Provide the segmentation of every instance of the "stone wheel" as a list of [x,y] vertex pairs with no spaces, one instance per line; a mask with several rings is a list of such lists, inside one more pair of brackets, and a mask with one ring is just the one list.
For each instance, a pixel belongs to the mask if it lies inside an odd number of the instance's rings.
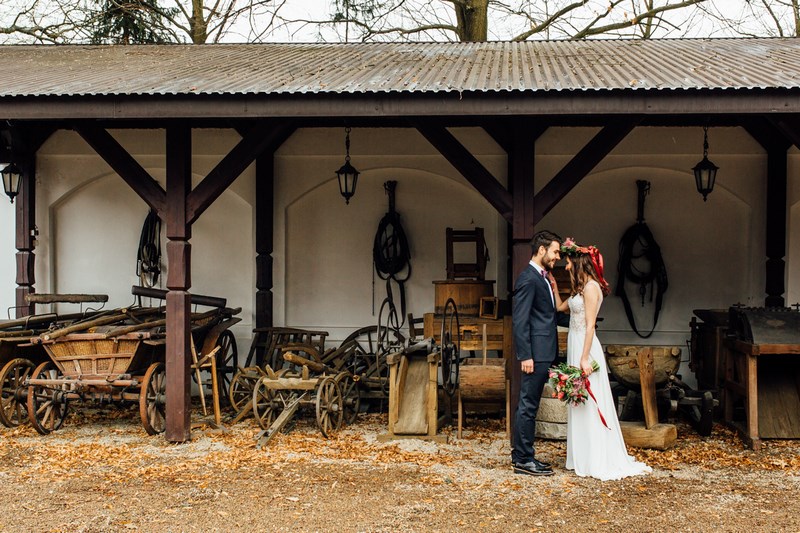
[[0,402],[0,422],[7,427],[16,427],[28,420],[27,405],[27,387],[24,382],[33,372],[35,365],[27,358],[17,358],[8,362],[0,372],[0,383],[2,387]]
[[344,405],[342,393],[340,386],[332,376],[322,378],[317,388],[316,405],[316,409],[317,425],[321,432],[326,438],[330,436],[341,427],[343,419]]
[[164,364],[159,362],[150,365],[145,374],[142,383],[139,399],[140,415],[143,427],[149,435],[155,435],[164,432],[166,427],[166,374]]
[[[68,413],[67,395],[62,389],[40,385],[29,385],[27,399],[27,408],[29,419],[34,428],[42,435],[46,435],[61,427]],[[47,361],[35,368],[31,375],[32,379],[56,379],[60,376],[53,362]]]

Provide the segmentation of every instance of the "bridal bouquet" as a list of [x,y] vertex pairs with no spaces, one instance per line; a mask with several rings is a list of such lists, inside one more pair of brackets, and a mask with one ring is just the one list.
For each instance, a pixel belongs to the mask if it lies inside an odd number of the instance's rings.
[[[597,400],[592,392],[589,377],[583,374],[580,368],[563,363],[549,369],[549,382],[554,390],[553,397],[575,406],[582,405],[591,397],[593,401],[597,404]],[[603,425],[608,429],[608,425],[598,405],[598,411],[599,417]],[[599,371],[599,366],[596,361],[592,361],[592,371]]]
[[[590,393],[588,380],[580,368],[563,363],[549,369],[549,383],[554,390],[553,397],[572,405],[579,405],[583,404],[588,400]],[[596,361],[592,361],[592,367],[593,371],[599,371],[599,366]]]

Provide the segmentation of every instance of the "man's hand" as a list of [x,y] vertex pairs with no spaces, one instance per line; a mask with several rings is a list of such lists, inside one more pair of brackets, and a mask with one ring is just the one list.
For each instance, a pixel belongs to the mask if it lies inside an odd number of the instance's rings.
[[524,373],[529,374],[534,372],[534,363],[533,359],[529,359],[527,360],[521,361],[521,371]]

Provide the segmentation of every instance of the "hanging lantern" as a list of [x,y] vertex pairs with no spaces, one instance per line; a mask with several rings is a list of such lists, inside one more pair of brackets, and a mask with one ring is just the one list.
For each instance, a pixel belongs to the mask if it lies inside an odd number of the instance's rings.
[[9,163],[0,172],[2,175],[3,184],[5,193],[10,199],[12,204],[19,191],[19,189],[21,178],[21,171],[17,165],[13,163]]
[[697,190],[703,197],[706,202],[708,194],[713,191],[716,175],[719,168],[712,162],[708,158],[708,126],[704,126],[704,135],[703,158],[698,164],[693,167]]
[[340,169],[336,171],[341,195],[345,198],[347,204],[349,204],[349,200],[355,193],[359,172],[351,165],[349,152],[350,146],[350,139],[349,135],[352,128],[346,127],[346,139],[345,143],[346,151],[345,163]]

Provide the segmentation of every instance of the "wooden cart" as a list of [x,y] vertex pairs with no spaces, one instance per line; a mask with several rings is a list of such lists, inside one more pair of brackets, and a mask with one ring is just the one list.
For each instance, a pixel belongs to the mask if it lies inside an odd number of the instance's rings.
[[[61,426],[67,416],[69,405],[76,401],[119,401],[138,402],[142,424],[151,436],[165,430],[165,398],[166,386],[164,358],[166,339],[164,314],[162,308],[134,308],[111,311],[109,315],[75,323],[62,329],[45,333],[31,339],[31,344],[43,347],[50,359],[34,368],[27,381],[27,412],[32,425],[40,434],[48,434]],[[221,361],[235,353],[235,342],[228,329],[240,319],[232,317],[240,311],[223,307],[192,316],[192,335],[194,346],[202,346],[198,351],[201,359],[211,348]],[[222,347],[229,352],[220,354]]]
[[[0,323],[0,423],[7,427],[15,427],[28,421],[27,404],[27,387],[25,383],[37,366],[49,359],[43,347],[29,343],[31,336],[40,334],[50,329],[66,326],[77,320],[90,318],[97,315],[98,311],[88,311],[63,315],[53,312],[35,314],[20,319],[10,320]],[[50,294],[32,293],[25,298],[31,303],[44,304],[71,303],[69,304],[102,303],[107,302],[107,295],[68,294]]]

